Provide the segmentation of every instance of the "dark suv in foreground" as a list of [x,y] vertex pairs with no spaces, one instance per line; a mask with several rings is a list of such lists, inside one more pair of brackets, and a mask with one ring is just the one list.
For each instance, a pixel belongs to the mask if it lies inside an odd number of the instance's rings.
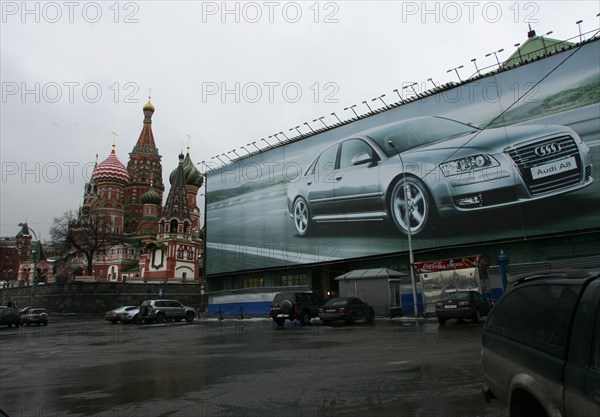
[[138,316],[139,321],[146,323],[150,323],[155,322],[162,323],[173,320],[180,321],[184,319],[189,322],[193,321],[196,315],[195,310],[191,307],[185,306],[176,300],[146,300],[141,304]]
[[497,398],[508,407],[510,417],[600,417],[600,272],[591,273],[584,270],[548,270],[515,277],[510,288],[490,312],[483,329],[482,361],[487,384],[483,390],[486,400]]
[[270,316],[278,326],[283,326],[286,320],[299,320],[302,325],[308,325],[311,319],[319,316],[319,307],[325,302],[322,298],[316,294],[311,292],[282,292],[275,295],[270,310]]

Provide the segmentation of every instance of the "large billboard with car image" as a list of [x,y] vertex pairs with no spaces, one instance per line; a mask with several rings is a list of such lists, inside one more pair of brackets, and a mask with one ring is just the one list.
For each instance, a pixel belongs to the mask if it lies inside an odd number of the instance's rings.
[[409,232],[415,250],[502,239],[524,239],[536,235],[593,228],[600,224],[600,189],[592,167],[600,165],[600,41],[594,41],[540,60],[463,83],[314,134],[210,170],[207,176],[206,209],[206,273],[211,274],[331,261],[406,251]]

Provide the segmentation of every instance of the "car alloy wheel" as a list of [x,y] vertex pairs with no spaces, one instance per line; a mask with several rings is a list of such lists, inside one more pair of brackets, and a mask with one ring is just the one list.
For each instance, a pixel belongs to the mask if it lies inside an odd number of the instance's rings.
[[294,203],[293,210],[293,216],[294,224],[298,234],[302,236],[308,235],[311,230],[311,223],[308,205],[303,197],[298,197]]
[[157,315],[157,322],[160,323],[164,323],[166,322],[166,318],[165,314],[161,313],[160,313],[158,314]]
[[416,235],[422,232],[427,228],[431,215],[431,204],[428,193],[424,185],[420,181],[413,177],[408,176],[397,181],[392,190],[390,201],[390,212],[397,228],[404,234],[408,234],[408,228],[406,218],[406,212],[408,208],[408,221],[411,235]]

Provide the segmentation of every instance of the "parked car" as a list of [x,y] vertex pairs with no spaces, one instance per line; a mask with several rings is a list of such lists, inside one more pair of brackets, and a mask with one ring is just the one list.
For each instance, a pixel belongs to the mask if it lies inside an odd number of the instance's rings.
[[319,310],[319,317],[323,324],[327,325],[333,321],[338,321],[342,320],[350,324],[357,320],[365,320],[369,322],[373,321],[375,315],[373,308],[359,298],[353,297],[338,297],[328,300]]
[[117,308],[110,311],[105,314],[105,319],[113,324],[120,322],[127,324],[136,321],[138,317],[139,310],[139,306],[123,306]]
[[26,314],[29,310],[33,309],[37,309],[41,308],[43,309],[46,307],[42,306],[30,306],[32,305],[24,307],[19,310],[21,315],[22,315]]
[[46,308],[30,308],[23,314],[21,314],[21,323],[20,321],[21,326],[27,325],[28,326],[32,324],[42,325],[46,326],[48,323],[48,319],[49,315]]
[[591,273],[584,270],[547,270],[514,277],[511,283],[511,287],[496,304],[487,319],[483,328],[482,349],[482,362],[487,386],[482,390],[487,401],[496,398],[508,407],[510,417],[600,417],[600,272]]
[[147,300],[143,302],[139,308],[139,320],[145,323],[150,323],[155,322],[162,323],[173,320],[176,321],[180,321],[184,319],[189,322],[191,322],[195,319],[196,313],[192,307],[185,306],[177,300],[160,300]]
[[444,324],[448,319],[469,319],[479,324],[480,318],[488,315],[492,307],[491,302],[485,299],[478,291],[470,290],[459,290],[453,291],[447,292],[435,303],[435,313],[440,324]]
[[4,306],[0,306],[0,325],[6,325],[9,327],[13,326],[18,327],[20,323],[20,313],[18,310],[11,307]]
[[136,307],[136,308],[128,310],[124,313],[127,313],[120,316],[120,319],[123,324],[138,323],[139,321],[139,307]]
[[590,149],[577,133],[565,126],[511,126],[483,129],[443,117],[428,116],[404,120],[368,130],[343,139],[320,152],[303,175],[289,185],[287,196],[288,213],[299,236],[309,235],[319,223],[353,221],[391,220],[402,233],[408,234],[406,211],[408,206],[411,235],[418,235],[430,229],[437,215],[445,216],[514,205],[572,192],[588,186],[593,182]]
[[308,325],[312,318],[318,317],[319,312],[319,308],[323,303],[322,297],[312,292],[293,292],[289,291],[276,294],[270,308],[270,316],[278,326],[283,326],[286,320],[299,320],[302,325]]

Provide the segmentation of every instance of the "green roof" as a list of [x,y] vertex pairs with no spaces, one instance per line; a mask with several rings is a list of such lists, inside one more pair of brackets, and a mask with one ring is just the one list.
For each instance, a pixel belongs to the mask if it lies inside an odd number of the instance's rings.
[[547,55],[555,53],[574,45],[573,42],[563,41],[533,34],[501,65],[503,69],[541,58]]

